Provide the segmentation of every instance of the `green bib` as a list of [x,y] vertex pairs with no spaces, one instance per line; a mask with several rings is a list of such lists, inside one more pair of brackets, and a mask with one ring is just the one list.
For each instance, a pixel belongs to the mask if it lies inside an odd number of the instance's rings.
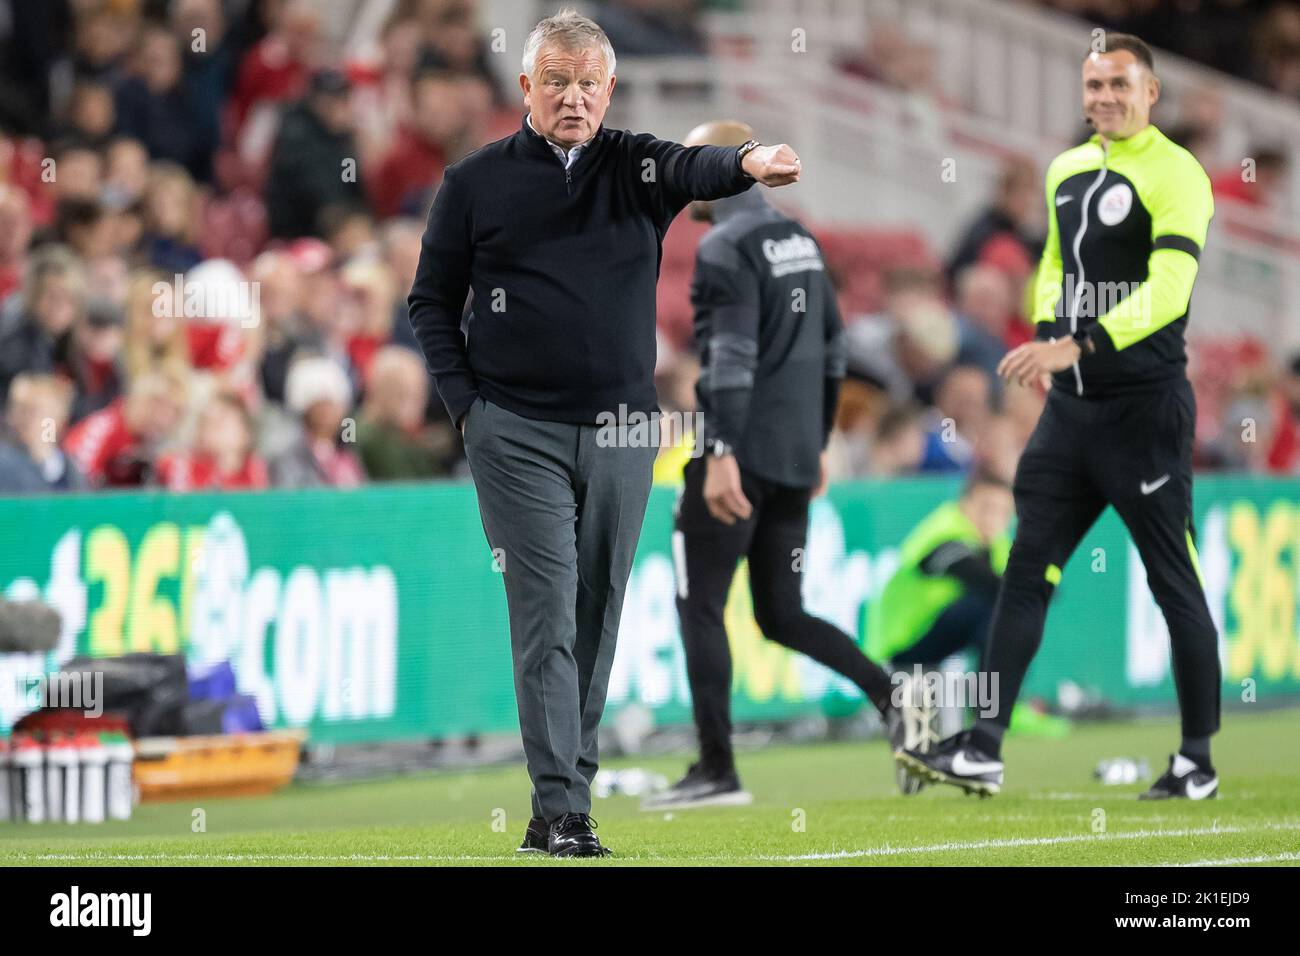
[[[944,610],[964,594],[965,586],[953,577],[942,575],[927,575],[920,568],[922,561],[939,546],[949,541],[960,541],[977,550],[984,547],[975,526],[961,511],[958,502],[952,501],[940,506],[923,519],[904,540],[900,548],[900,564],[876,600],[868,605],[865,650],[873,661],[884,661],[914,644],[927,633]],[[998,536],[991,546],[990,557],[993,568],[1000,575],[1005,570],[1011,543],[1009,535]]]

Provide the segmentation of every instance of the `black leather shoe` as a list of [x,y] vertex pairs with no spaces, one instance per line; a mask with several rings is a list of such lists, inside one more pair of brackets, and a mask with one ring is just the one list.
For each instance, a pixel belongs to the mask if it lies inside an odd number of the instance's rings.
[[530,819],[522,844],[517,849],[516,853],[548,853],[549,829],[544,819],[535,817]]
[[565,814],[551,824],[549,832],[548,851],[553,857],[601,857],[610,855],[611,851],[601,845],[594,832],[598,823],[587,814],[570,812]]

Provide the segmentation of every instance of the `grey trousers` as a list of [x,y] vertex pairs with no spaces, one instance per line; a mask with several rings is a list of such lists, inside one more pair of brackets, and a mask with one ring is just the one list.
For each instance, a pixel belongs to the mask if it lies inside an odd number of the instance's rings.
[[590,813],[590,786],[598,767],[597,729],[604,707],[624,596],[648,500],[656,447],[598,447],[596,426],[531,420],[479,397],[464,418],[464,439],[486,537],[503,573],[509,617],[516,697],[524,750],[532,786],[532,815],[551,821],[567,812]]

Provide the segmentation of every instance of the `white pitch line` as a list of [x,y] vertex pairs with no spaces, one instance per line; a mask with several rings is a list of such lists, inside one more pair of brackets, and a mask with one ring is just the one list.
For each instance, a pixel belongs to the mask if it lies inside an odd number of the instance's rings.
[[819,853],[788,856],[765,856],[759,858],[775,862],[789,862],[936,853],[970,850],[1012,848],[1090,842],[1102,843],[1111,841],[1139,839],[1151,837],[1182,837],[1231,834],[1270,829],[1300,830],[1300,824],[1268,824],[1258,827],[1217,826],[1206,828],[1143,830],[1101,834],[1081,834],[1047,837],[957,842],[907,847],[884,846],[862,850],[846,850],[829,853]]
[[[1228,835],[1264,831],[1300,831],[1300,823],[1270,823],[1257,826],[1217,826],[1197,828],[1136,830],[1104,834],[1076,834],[1048,837],[952,842],[914,846],[884,846],[865,849],[793,855],[691,857],[668,859],[651,856],[620,856],[621,861],[640,861],[685,864],[708,862],[794,862],[900,856],[986,849],[1002,849],[1082,843],[1100,843],[1156,837],[1173,838]],[[454,855],[402,854],[380,855],[352,854],[82,854],[13,854],[9,859],[54,862],[242,862],[423,862],[427,863],[468,862],[488,863],[525,859],[518,855]],[[1274,857],[1250,858],[1171,865],[1229,865],[1234,862],[1264,862],[1300,859],[1298,853]]]
[[1194,867],[1225,866],[1261,863],[1300,861],[1300,852],[1289,852],[1268,856],[1262,856],[1199,860],[1190,862],[1161,864],[1162,866],[1179,867]]

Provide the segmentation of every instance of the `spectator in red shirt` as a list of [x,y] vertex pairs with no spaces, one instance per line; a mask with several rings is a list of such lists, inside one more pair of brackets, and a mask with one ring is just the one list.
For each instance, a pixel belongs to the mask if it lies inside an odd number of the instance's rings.
[[64,448],[92,486],[127,487],[144,485],[149,478],[160,447],[173,437],[183,418],[188,394],[188,381],[180,371],[168,369],[145,374],[134,381],[125,397],[90,415],[70,431],[64,440]]
[[410,199],[437,185],[465,131],[465,111],[460,93],[469,88],[469,79],[445,70],[422,70],[411,83],[412,117],[408,123],[400,125],[391,145],[370,177],[370,202],[380,217],[396,216]]
[[[299,98],[306,89],[309,78],[320,63],[322,37],[320,15],[309,0],[289,0],[279,12],[270,32],[247,53],[240,64],[231,104],[231,127],[238,142],[248,132],[261,141],[270,142],[269,130],[274,127],[276,110],[279,106]],[[245,126],[251,121],[260,129],[246,132]]]
[[213,397],[200,415],[197,423],[194,448],[187,452],[164,455],[160,458],[154,478],[157,483],[170,491],[263,489],[270,485],[266,463],[253,452],[254,425],[246,406],[238,396],[229,392],[220,392]]
[[377,47],[371,56],[349,62],[346,71],[354,83],[358,118],[357,139],[362,145],[367,164],[373,164],[389,146],[398,127],[409,122],[412,114],[411,79],[418,63],[421,41],[421,29],[418,21],[399,10],[390,16],[381,29]]
[[1287,154],[1279,149],[1261,148],[1252,151],[1247,161],[1253,161],[1253,166],[1234,167],[1220,172],[1212,178],[1212,188],[1215,198],[1223,198],[1257,207],[1275,206],[1280,194],[1284,191],[1288,168]]
[[1270,472],[1282,474],[1300,474],[1300,353],[1292,357],[1288,368],[1280,383],[1274,405],[1274,426],[1267,456],[1267,467]]
[[48,184],[44,181],[48,176],[51,148],[36,138],[15,139],[0,132],[0,181],[22,191],[28,199],[28,217],[33,228],[46,226],[53,219],[56,184]]
[[257,288],[246,281],[241,270],[230,261],[222,259],[207,259],[186,273],[183,289],[185,300],[182,304],[191,365],[196,369],[207,370],[218,376],[228,373],[246,359],[254,342],[257,323],[260,319],[254,297]]
[[32,234],[29,199],[22,190],[0,182],[0,301],[7,297],[18,288],[21,282],[27,259],[27,250]]

